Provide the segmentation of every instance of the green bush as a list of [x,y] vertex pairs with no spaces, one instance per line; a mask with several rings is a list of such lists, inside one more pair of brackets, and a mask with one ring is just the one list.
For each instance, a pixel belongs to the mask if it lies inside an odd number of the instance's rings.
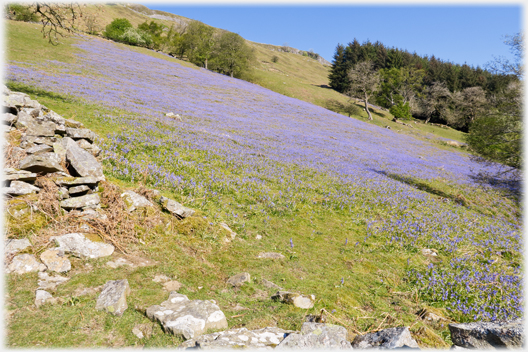
[[17,21],[32,22],[36,22],[39,20],[37,15],[31,11],[31,10],[28,6],[24,6],[19,4],[9,4],[11,5],[7,5],[7,11],[10,17],[11,18]]
[[408,103],[404,103],[400,102],[397,104],[392,106],[389,110],[389,111],[395,118],[402,119],[411,119],[412,115],[411,114],[411,109]]
[[147,33],[141,30],[137,29],[131,27],[126,29],[124,33],[120,36],[118,40],[124,43],[137,46],[151,46],[152,42],[151,36]]
[[274,55],[271,60],[273,63],[277,63],[279,61],[279,57],[275,55]]
[[124,18],[118,18],[113,20],[110,24],[106,26],[106,29],[104,33],[104,36],[110,39],[120,41],[120,39],[124,34],[126,30],[133,27],[129,20]]

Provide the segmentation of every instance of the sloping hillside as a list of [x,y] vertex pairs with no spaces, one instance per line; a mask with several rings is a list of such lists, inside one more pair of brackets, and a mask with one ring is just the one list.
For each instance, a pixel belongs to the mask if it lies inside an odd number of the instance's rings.
[[[136,188],[142,184],[197,210],[196,214],[180,222],[176,227],[161,225],[139,231],[135,243],[126,248],[159,263],[147,268],[108,268],[103,260],[78,263],[92,265],[92,272],[79,270],[74,279],[56,289],[56,295],[71,299],[63,304],[32,309],[37,276],[8,276],[11,318],[7,333],[10,346],[135,346],[176,346],[183,340],[165,333],[141,312],[167,299],[167,293],[151,282],[158,275],[171,276],[184,285],[177,291],[197,300],[214,299],[226,314],[229,327],[299,329],[306,316],[326,309],[329,321],[346,327],[350,337],[387,327],[408,326],[421,347],[447,347],[451,344],[446,323],[522,317],[522,242],[519,204],[496,184],[480,183],[479,172],[495,171],[474,162],[464,153],[438,148],[435,143],[340,115],[308,102],[289,97],[254,84],[210,72],[162,54],[93,37],[73,38],[55,51],[46,51],[34,25],[9,22],[6,76],[10,88],[26,92],[66,118],[74,117],[100,135],[105,177],[123,188]],[[95,299],[75,297],[78,287],[97,287],[110,278],[127,277],[132,291],[128,309],[120,319],[94,310]],[[278,53],[278,60],[275,76],[283,77],[307,86],[322,85],[323,70],[306,60],[307,73],[286,74],[286,67],[296,67],[292,54]],[[306,310],[269,299],[278,290],[265,282],[270,281],[289,291],[316,296],[313,308]],[[136,324],[152,324],[153,334],[140,340],[130,332]],[[231,276],[244,272],[251,273],[251,280],[234,289],[227,281]],[[38,230],[21,233],[8,228],[8,237],[34,239],[47,224],[39,224]],[[238,234],[229,244],[215,231],[223,222]],[[431,322],[416,314],[422,308],[444,317]],[[262,258],[261,253],[282,253],[283,259]],[[16,48],[36,48],[30,53]],[[262,62],[272,53],[262,52]],[[170,111],[181,118],[166,116]]]

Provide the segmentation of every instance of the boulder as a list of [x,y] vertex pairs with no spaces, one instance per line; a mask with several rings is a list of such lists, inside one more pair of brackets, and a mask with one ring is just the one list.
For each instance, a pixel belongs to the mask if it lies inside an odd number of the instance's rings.
[[121,194],[122,199],[125,203],[128,212],[131,212],[139,208],[149,207],[153,207],[153,204],[146,198],[130,190],[128,190]]
[[[26,132],[27,136],[44,137],[51,137],[55,136],[56,124],[50,121],[39,121],[34,119],[27,122],[27,128]],[[19,118],[18,120],[20,120],[20,116]]]
[[279,349],[290,348],[303,349],[352,349],[351,343],[347,341],[347,332],[346,328],[337,325],[320,323],[305,322],[301,329],[301,333],[293,333],[288,335],[276,348]]
[[98,310],[104,310],[112,314],[117,316],[121,316],[128,307],[126,300],[126,296],[130,294],[130,288],[127,279],[121,280],[113,280],[107,281],[103,288],[101,293],[97,300],[96,307],[94,307]]
[[19,170],[12,168],[7,168],[5,169],[4,170],[4,180],[8,181],[12,181],[16,180],[21,181],[35,181],[38,174],[23,170]]
[[37,187],[22,181],[11,181],[10,186],[8,187],[2,188],[2,193],[8,195],[15,196],[19,196],[29,194],[36,193],[41,190]]
[[379,349],[411,348],[419,348],[418,344],[412,337],[408,327],[398,327],[394,328],[390,328],[363,335],[357,335],[352,343],[353,348],[358,349],[374,348]]
[[112,254],[114,250],[114,246],[103,242],[95,242],[90,240],[80,233],[72,233],[59,236],[54,236],[49,239],[54,240],[59,247],[61,249],[66,252],[78,257],[89,258],[96,258],[108,256]]
[[196,338],[184,342],[179,348],[204,349],[216,349],[237,348],[260,349],[267,349],[274,348],[282,342],[287,335],[295,331],[281,329],[276,327],[267,327],[262,329],[252,330],[245,328],[237,328],[200,336]]
[[103,171],[102,166],[92,154],[86,151],[80,147],[69,137],[65,137],[63,140],[63,145],[66,150],[66,159],[70,164],[71,166],[79,176],[85,177],[89,176],[94,177],[103,177]]
[[37,289],[36,291],[35,304],[37,308],[38,308],[46,303],[56,303],[57,300],[48,292],[44,290],[40,289]]
[[47,268],[45,265],[37,261],[34,255],[28,254],[22,254],[14,257],[12,261],[8,266],[6,270],[7,273],[26,274],[24,273],[43,271]]
[[100,204],[100,196],[96,193],[92,193],[94,194],[89,194],[77,197],[72,197],[65,199],[60,202],[60,206],[66,210],[83,208],[88,207],[94,207]]
[[3,123],[10,126],[16,123],[17,119],[17,115],[7,112],[3,114]]
[[47,145],[44,144],[40,144],[26,149],[26,153],[31,154],[37,154],[49,152],[53,152],[53,148]]
[[91,153],[92,155],[97,156],[100,154],[101,150],[97,145],[91,143],[84,139],[79,139],[81,140],[76,140],[77,144],[82,148],[87,151]]
[[183,218],[191,216],[196,212],[192,209],[188,208],[173,200],[162,196],[160,199],[160,202],[163,208],[168,211],[175,216],[179,218]]
[[60,158],[56,153],[47,153],[35,154],[29,155],[20,161],[19,168],[28,171],[38,173],[51,173],[59,171],[65,171],[60,164]]
[[17,116],[17,120],[15,124],[16,129],[21,129],[28,128],[30,124],[32,124],[35,120],[32,116],[27,113],[23,111],[20,111]]
[[94,132],[88,129],[84,128],[74,128],[66,127],[66,135],[71,138],[75,140],[82,139],[84,139],[91,143],[95,140],[96,136]]
[[284,259],[285,257],[285,256],[279,253],[271,252],[264,252],[258,254],[257,258],[272,259]]
[[307,309],[312,308],[315,302],[315,295],[306,296],[298,293],[294,293],[285,291],[279,291],[271,297],[271,299],[285,303],[290,304],[303,309]]
[[250,282],[250,274],[246,272],[245,272],[234,275],[227,280],[227,283],[233,286],[234,287],[238,287],[242,286],[245,282]]
[[159,305],[150,306],[146,311],[147,317],[154,321],[159,321],[166,332],[169,332],[177,336],[181,336],[186,339],[194,338],[201,335],[210,329],[226,329],[228,326],[225,315],[213,301],[194,300],[190,300],[184,295],[175,292],[171,292],[168,300],[163,302]]
[[267,279],[262,279],[261,282],[265,287],[274,289],[283,290],[283,288],[270,281],[266,280]]
[[461,324],[449,324],[448,326],[451,333],[451,339],[456,346],[473,349],[522,349],[524,346],[524,329],[522,320],[513,320],[515,321],[493,322],[476,322]]
[[48,249],[42,253],[40,257],[43,263],[47,266],[48,270],[61,273],[71,270],[71,264],[69,260],[65,256],[64,251],[60,249]]
[[27,238],[23,238],[25,239],[7,239],[5,243],[5,249],[4,247],[5,255],[14,254],[19,252],[31,246],[31,244]]
[[58,275],[52,276],[45,272],[39,272],[38,275],[38,287],[39,289],[48,290],[55,290],[58,285],[63,283],[69,280],[69,278]]

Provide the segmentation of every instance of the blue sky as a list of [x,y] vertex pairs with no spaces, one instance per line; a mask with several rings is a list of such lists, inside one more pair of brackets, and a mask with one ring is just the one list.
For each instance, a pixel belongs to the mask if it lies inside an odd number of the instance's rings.
[[519,5],[508,5],[500,6],[489,4],[459,6],[451,5],[420,6],[416,5],[375,5],[369,6],[349,4],[341,4],[326,6],[320,4],[302,5],[224,5],[220,4],[198,5],[140,2],[150,8],[165,11],[203,22],[212,26],[228,30],[239,34],[246,39],[257,42],[278,45],[286,44],[301,50],[313,50],[331,62],[337,43],[346,44],[356,38],[362,43],[367,40],[382,42],[385,46],[415,51],[420,55],[435,56],[445,61],[482,67],[496,56],[511,57],[507,46],[503,43],[504,35],[512,35],[521,31],[523,8]]

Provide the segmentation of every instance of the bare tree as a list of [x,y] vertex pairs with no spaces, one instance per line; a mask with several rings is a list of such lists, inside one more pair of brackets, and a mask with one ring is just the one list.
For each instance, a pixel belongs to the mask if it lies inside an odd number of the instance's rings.
[[368,120],[373,120],[373,119],[368,107],[368,100],[379,88],[381,80],[380,74],[374,68],[372,61],[364,61],[357,64],[349,70],[348,75],[350,83],[350,87],[346,94],[352,97],[354,97],[363,101],[365,105],[365,109],[368,115]]
[[455,111],[448,122],[456,127],[467,128],[479,115],[483,113],[487,102],[484,90],[480,87],[469,87],[460,92],[455,92],[452,96],[453,102],[455,106]]
[[421,113],[426,118],[425,123],[427,123],[434,117],[439,119],[448,120],[449,116],[449,105],[452,99],[451,93],[444,82],[434,82],[433,84],[425,89],[425,94],[421,98],[419,102]]
[[487,68],[491,71],[500,74],[512,74],[521,79],[523,78],[523,66],[524,40],[524,33],[519,33],[511,37],[510,35],[505,37],[504,43],[510,47],[510,51],[514,56],[514,61],[511,61],[503,57],[495,57],[493,61],[487,64]]
[[82,18],[82,14],[81,5],[72,2],[68,4],[64,3],[57,3],[37,2],[29,5],[29,6],[33,13],[39,16],[42,24],[42,32],[44,37],[48,39],[49,43],[56,45],[59,43],[58,36],[63,37],[78,31],[77,24],[79,18]]

